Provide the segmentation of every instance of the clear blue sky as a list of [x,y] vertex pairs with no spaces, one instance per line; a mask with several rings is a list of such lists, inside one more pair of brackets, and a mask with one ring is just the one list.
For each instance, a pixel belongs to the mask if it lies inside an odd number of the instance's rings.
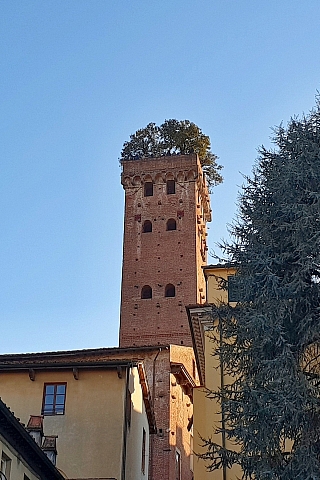
[[249,174],[256,158],[258,145],[270,145],[271,128],[313,108],[320,79],[320,0],[160,0],[1,0],[0,5],[0,84],[1,106],[0,135],[0,319],[1,323],[0,352],[5,353],[116,346],[118,341],[123,221],[123,198],[118,161],[123,142],[129,139],[130,134],[152,121],[159,124],[170,118],[193,120],[211,138],[212,148],[224,166],[225,183],[217,188],[212,197],[213,219],[209,232],[209,247],[214,250],[216,241],[227,237],[226,225],[235,217],[237,195],[243,180],[240,173]]

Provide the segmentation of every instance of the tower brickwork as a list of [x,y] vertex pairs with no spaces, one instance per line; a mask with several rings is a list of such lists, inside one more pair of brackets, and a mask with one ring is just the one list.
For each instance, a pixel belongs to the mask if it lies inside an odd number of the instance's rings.
[[186,304],[202,304],[205,299],[205,284],[202,268],[206,263],[207,253],[206,234],[206,223],[211,220],[210,200],[199,159],[195,154],[123,161],[122,182],[125,194],[124,236],[120,333],[120,347],[168,344],[191,346],[192,344],[185,308]]

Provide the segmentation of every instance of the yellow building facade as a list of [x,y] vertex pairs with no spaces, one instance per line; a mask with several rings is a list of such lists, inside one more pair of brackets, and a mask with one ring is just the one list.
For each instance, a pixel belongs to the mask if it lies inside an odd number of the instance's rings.
[[228,303],[229,299],[227,290],[222,289],[222,284],[235,274],[235,267],[227,266],[218,264],[204,267],[204,275],[206,279],[206,294],[207,302],[205,306],[197,305],[187,307],[195,354],[201,386],[194,389],[194,415],[193,420],[194,444],[194,480],[235,480],[240,477],[240,469],[236,466],[231,469],[222,469],[208,472],[209,463],[198,457],[206,451],[202,439],[210,439],[226,448],[235,446],[229,444],[223,433],[216,433],[223,425],[224,421],[220,404],[217,400],[208,397],[208,391],[219,391],[228,378],[225,374],[217,356],[213,354],[219,343],[219,330],[212,317],[210,304]]
[[57,437],[57,458],[56,465],[66,479],[90,479],[143,480],[148,479],[149,443],[149,434],[155,432],[155,426],[143,363],[116,357],[115,350],[108,356],[108,349],[95,350],[0,356],[0,372],[1,394],[3,399],[23,422],[27,423],[30,415],[44,415],[43,423],[46,433]]

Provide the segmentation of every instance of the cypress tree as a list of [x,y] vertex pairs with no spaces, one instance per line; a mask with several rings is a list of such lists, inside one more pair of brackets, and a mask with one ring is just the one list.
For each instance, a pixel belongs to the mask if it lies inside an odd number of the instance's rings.
[[224,246],[228,259],[237,266],[237,273],[233,282],[239,301],[235,307],[224,305],[213,307],[213,316],[218,322],[222,340],[216,351],[225,371],[232,378],[220,391],[210,393],[220,399],[223,418],[221,429],[225,437],[233,442],[235,448],[227,448],[214,443],[209,439],[205,440],[206,452],[203,456],[210,464],[209,470],[240,464],[244,479],[279,480],[320,480],[320,171],[320,101],[306,117],[291,119],[286,127],[281,126],[274,131],[274,149],[260,148],[258,158],[251,178],[247,178],[240,197],[238,217],[231,227],[232,241]]

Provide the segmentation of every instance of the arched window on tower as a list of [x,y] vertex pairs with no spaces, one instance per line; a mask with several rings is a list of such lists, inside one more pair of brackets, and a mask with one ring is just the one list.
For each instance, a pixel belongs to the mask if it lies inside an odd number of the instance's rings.
[[148,285],[146,285],[142,287],[141,294],[141,299],[151,299],[152,297],[152,288]]
[[149,220],[145,220],[143,224],[142,232],[145,233],[152,232],[152,222]]
[[174,219],[169,219],[167,222],[166,226],[166,230],[169,231],[176,230],[176,220]]
[[167,284],[165,288],[165,297],[175,297],[175,286],[171,284]]

